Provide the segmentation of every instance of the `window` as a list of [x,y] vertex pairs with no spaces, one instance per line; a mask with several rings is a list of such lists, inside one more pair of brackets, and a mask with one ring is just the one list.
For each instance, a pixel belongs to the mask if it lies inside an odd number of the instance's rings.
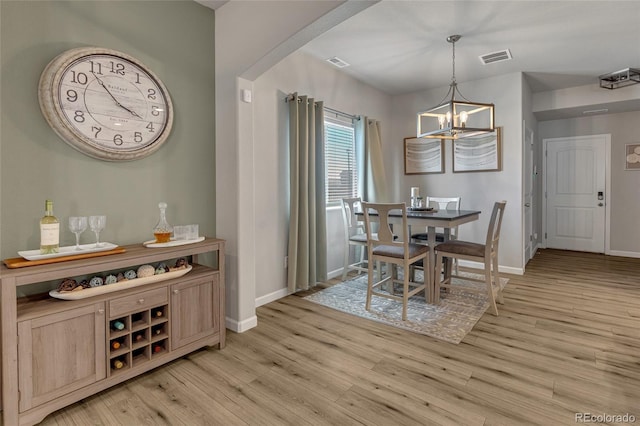
[[358,197],[357,170],[355,152],[355,137],[353,121],[349,118],[343,117],[338,117],[333,113],[326,113],[324,122],[325,128],[325,169],[326,197],[327,205],[336,205],[343,198]]

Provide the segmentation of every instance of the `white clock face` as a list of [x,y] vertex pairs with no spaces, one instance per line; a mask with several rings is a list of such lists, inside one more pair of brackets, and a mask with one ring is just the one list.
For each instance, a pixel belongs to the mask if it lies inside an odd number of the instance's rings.
[[125,160],[139,158],[155,151],[168,135],[171,126],[172,114],[170,98],[162,83],[139,63],[123,54],[113,51],[84,48],[70,51],[53,60],[41,77],[41,105],[47,119],[57,133],[75,148],[97,158],[112,160]]

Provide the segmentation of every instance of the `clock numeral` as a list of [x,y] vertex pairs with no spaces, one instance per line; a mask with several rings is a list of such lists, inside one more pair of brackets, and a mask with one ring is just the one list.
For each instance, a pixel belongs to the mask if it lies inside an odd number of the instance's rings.
[[137,143],[141,143],[143,141],[142,134],[141,132],[134,132],[134,141]]
[[111,67],[111,73],[117,73],[115,74],[125,75],[125,71],[124,73],[125,68],[124,64],[120,63],[115,63],[112,61],[110,61]]
[[153,122],[148,122],[150,123],[146,126],[145,126],[151,133],[155,132],[155,128],[154,127]]
[[148,99],[156,100],[156,93],[155,89],[151,88],[149,89],[148,90]]
[[116,134],[113,139],[115,145],[119,146],[123,144],[123,142],[122,135],[118,134]]
[[163,110],[154,105],[152,106],[151,115],[155,116],[159,116],[160,115],[160,111],[162,111]]
[[75,90],[71,89],[70,89],[66,91],[67,96],[67,100],[70,102],[76,102],[78,98],[77,92]]
[[84,112],[82,111],[75,111],[74,117],[74,121],[81,123],[82,123],[85,121]]
[[137,71],[136,74],[136,82],[137,84],[141,84],[140,77],[140,75]]
[[99,133],[101,132],[102,128],[100,127],[92,126],[91,130],[93,131],[91,132],[95,132],[95,133],[94,137],[97,138]]
[[102,64],[98,62],[94,63],[94,61],[90,61],[91,67],[90,73],[98,74],[102,75],[103,74],[101,70],[102,70]]
[[76,73],[76,71],[71,70],[72,76],[72,82],[74,83],[78,83],[83,85],[87,84],[88,80],[87,76],[84,72],[80,72]]

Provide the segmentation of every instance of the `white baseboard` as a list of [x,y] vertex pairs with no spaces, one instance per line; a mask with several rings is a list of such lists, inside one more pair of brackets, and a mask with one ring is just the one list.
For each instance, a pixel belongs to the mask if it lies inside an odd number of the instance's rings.
[[233,331],[237,333],[241,333],[246,331],[257,326],[257,316],[253,316],[240,322],[239,322],[228,317],[225,318],[225,324],[226,328]]
[[[524,268],[519,268],[502,266],[498,265],[499,272],[517,275],[524,275]],[[459,265],[462,266],[471,268],[476,269],[483,269],[484,265],[479,262],[475,262],[464,260],[459,260]]]
[[640,253],[636,252],[635,252],[611,250],[606,254],[613,256],[627,257],[634,258],[640,258]]
[[335,270],[328,272],[327,278],[330,279],[332,279],[341,276],[344,268],[339,268]]
[[287,288],[283,288],[276,291],[266,295],[260,297],[255,300],[255,304],[256,308],[258,307],[287,296],[289,294]]
[[541,244],[536,244],[534,247],[532,257],[533,259],[533,255],[534,257],[539,248],[543,248],[539,245]]

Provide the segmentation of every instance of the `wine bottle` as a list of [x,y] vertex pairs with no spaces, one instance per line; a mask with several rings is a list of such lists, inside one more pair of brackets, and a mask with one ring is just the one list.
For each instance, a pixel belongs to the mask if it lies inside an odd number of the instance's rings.
[[122,330],[125,328],[125,324],[122,322],[117,320],[112,323],[114,329],[118,330]]
[[53,202],[50,200],[45,200],[45,216],[40,221],[40,254],[50,254],[59,252],[59,221],[53,214]]

